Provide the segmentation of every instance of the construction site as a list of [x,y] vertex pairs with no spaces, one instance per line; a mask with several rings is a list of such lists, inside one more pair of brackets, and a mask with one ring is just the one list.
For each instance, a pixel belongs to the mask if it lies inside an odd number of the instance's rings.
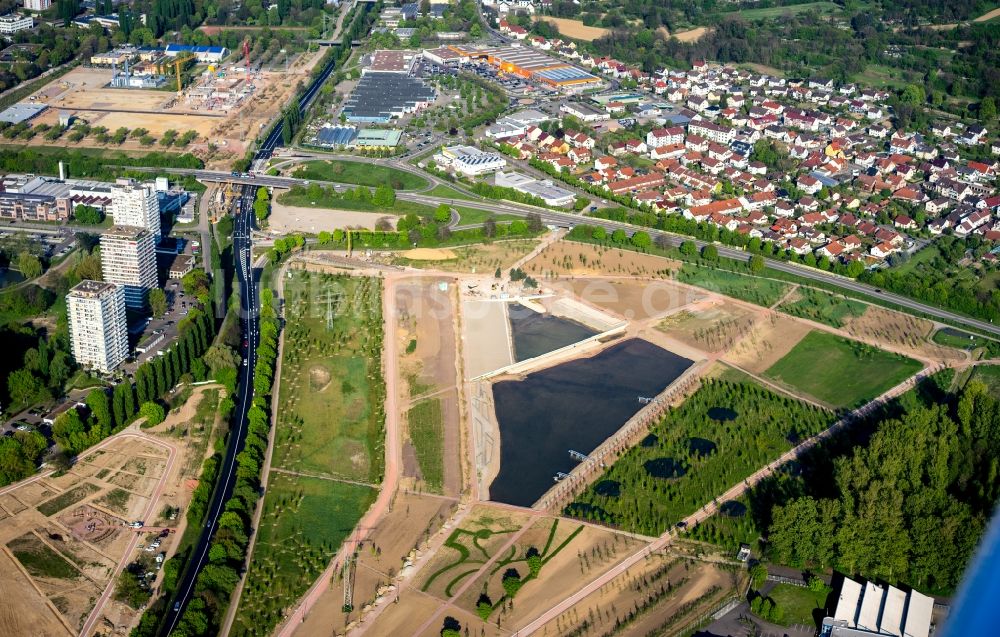
[[[317,54],[305,53],[295,56],[288,64],[288,72],[264,71],[251,59],[248,42],[241,49],[215,61],[185,51],[173,56],[168,54],[112,57],[106,65],[77,68],[46,85],[28,98],[27,102],[50,107],[34,121],[55,126],[67,118],[113,131],[121,127],[146,130],[157,139],[170,130],[180,133],[196,131],[198,136],[190,149],[196,152],[207,151],[211,143],[230,161],[233,153],[240,154],[273,119],[292,96],[298,83],[307,80],[310,70],[319,58]],[[82,146],[94,143],[88,138],[78,143]]]

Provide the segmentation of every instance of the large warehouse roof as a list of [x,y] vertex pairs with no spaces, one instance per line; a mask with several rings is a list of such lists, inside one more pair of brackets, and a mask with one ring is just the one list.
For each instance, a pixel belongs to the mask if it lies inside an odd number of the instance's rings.
[[419,79],[395,73],[369,72],[361,78],[345,104],[343,111],[348,120],[361,121],[387,121],[393,117],[397,117],[414,110],[422,104],[432,102],[436,97],[436,91]]
[[0,113],[0,121],[16,124],[31,119],[46,109],[48,105],[36,103],[19,103],[9,107]]

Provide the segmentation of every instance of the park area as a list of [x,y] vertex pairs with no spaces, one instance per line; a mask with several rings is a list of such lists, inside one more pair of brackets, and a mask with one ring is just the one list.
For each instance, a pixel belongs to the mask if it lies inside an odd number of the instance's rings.
[[829,333],[815,330],[805,335],[790,351],[766,370],[765,376],[797,392],[801,392],[835,408],[854,408],[879,395],[917,373],[923,367],[918,361]]
[[352,184],[373,187],[388,185],[395,190],[419,190],[429,186],[429,182],[417,174],[394,168],[371,163],[340,160],[315,160],[296,165],[292,173],[294,178]]
[[247,586],[241,597],[232,635],[267,635],[280,620],[280,610],[293,605],[325,567],[373,501],[383,474],[384,410],[385,389],[381,369],[382,333],[382,287],[379,279],[333,275],[294,270],[283,280],[286,323],[276,405],[275,441],[258,540],[253,551]]
[[671,409],[640,443],[625,453],[594,483],[565,508],[565,514],[648,535],[658,535],[786,451],[800,441],[827,428],[836,419],[833,413],[773,392],[750,380],[725,380],[709,379],[678,407]]
[[685,263],[676,274],[678,281],[714,292],[758,305],[769,307],[779,301],[789,290],[788,285],[779,281],[749,276],[733,272]]

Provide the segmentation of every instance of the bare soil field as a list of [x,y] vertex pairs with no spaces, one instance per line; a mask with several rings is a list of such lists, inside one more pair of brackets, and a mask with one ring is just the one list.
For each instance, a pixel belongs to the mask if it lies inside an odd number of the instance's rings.
[[754,329],[734,346],[724,358],[734,364],[756,374],[762,373],[789,352],[812,328],[805,323],[770,311],[764,320],[758,321]]
[[728,350],[738,341],[749,334],[757,318],[757,314],[737,304],[721,300],[699,302],[682,311],[671,315],[658,324],[658,329],[688,345],[706,352],[720,352]]
[[514,363],[513,352],[505,302],[500,301],[478,300],[463,300],[462,305],[462,325],[464,333],[465,351],[465,378],[472,378]]
[[[343,612],[343,578],[337,577],[311,610],[295,633],[296,637],[327,637],[332,634],[341,634],[349,623],[357,621],[366,611],[367,607],[382,595],[382,604],[395,600],[396,591],[387,588],[421,549],[451,513],[454,503],[441,498],[401,492],[394,501],[392,511],[381,520],[359,555],[355,572],[354,601],[355,611],[348,615]],[[399,602],[383,612],[376,621],[380,631],[384,625],[406,622],[412,630],[413,617],[400,619],[396,612],[403,609],[403,604]],[[408,595],[410,601],[430,598],[419,594]],[[370,634],[403,634],[377,631]]]
[[415,261],[445,261],[457,258],[455,252],[449,249],[423,248],[416,248],[400,253],[403,258]]
[[662,257],[618,249],[565,241],[558,241],[549,246],[523,266],[524,271],[537,277],[558,278],[578,276],[608,275],[613,276],[664,277],[681,266],[679,262]]
[[33,587],[31,579],[23,571],[19,564],[13,559],[8,551],[0,549],[0,599],[4,600],[0,607],[0,635],[36,635],[40,637],[75,635],[75,630],[71,629],[52,602],[43,596]]
[[673,37],[677,38],[681,42],[693,42],[698,40],[709,32],[709,28],[703,27],[677,32],[671,34],[666,28],[661,26],[657,29],[657,33],[666,39]]
[[[407,380],[402,404],[414,402],[421,396],[432,395],[440,401],[442,420],[442,443],[440,451],[443,464],[443,491],[445,495],[458,496],[462,485],[460,430],[458,394],[458,362],[455,304],[457,300],[457,282],[452,279],[437,277],[422,277],[396,283],[396,303],[399,313],[398,351],[403,353],[400,366],[401,375]],[[412,441],[407,441],[406,445],[412,448]],[[413,472],[403,472],[410,477]]]
[[613,634],[633,637],[642,637],[649,634],[673,635],[682,632],[684,628],[704,613],[715,608],[720,601],[737,589],[734,575],[714,563],[694,561],[673,551],[657,553],[638,563],[544,627],[539,634],[546,635],[564,635],[587,623],[597,628],[594,634],[603,634],[611,630],[628,614],[638,608],[642,609],[632,621]]
[[663,280],[643,280],[588,277],[584,279],[563,280],[552,282],[549,287],[559,290],[566,290],[586,302],[609,311],[626,320],[643,320],[661,316],[705,297],[691,288]]
[[882,348],[907,354],[953,362],[965,360],[965,354],[961,351],[934,343],[931,339],[936,326],[930,321],[870,305],[861,316],[847,319],[843,329],[852,336],[872,341]]
[[290,206],[273,202],[271,214],[268,219],[269,229],[278,234],[301,232],[315,233],[324,230],[330,231],[340,228],[357,228],[374,229],[379,222],[384,220],[394,227],[399,217],[378,213]]
[[578,20],[563,18],[559,18],[548,16],[535,16],[535,21],[543,21],[554,23],[557,27],[560,33],[571,38],[586,41],[592,41],[600,38],[609,33],[609,29],[602,27],[587,26],[582,21]]

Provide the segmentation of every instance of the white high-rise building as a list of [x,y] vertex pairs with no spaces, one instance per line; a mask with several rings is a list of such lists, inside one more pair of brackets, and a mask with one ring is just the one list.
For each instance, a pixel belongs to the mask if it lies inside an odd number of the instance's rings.
[[131,226],[143,228],[149,231],[157,242],[161,236],[159,203],[155,186],[150,183],[143,184],[131,179],[118,179],[111,189],[111,198],[110,213],[114,224],[120,226]]
[[39,12],[44,11],[50,8],[52,4],[51,0],[24,0],[24,7],[26,10]]
[[101,261],[104,280],[124,287],[125,303],[129,308],[146,309],[148,291],[158,286],[158,281],[154,237],[147,229],[140,227],[116,225],[101,235]]
[[67,295],[68,318],[71,347],[74,358],[80,366],[106,373],[118,367],[128,357],[128,342],[124,288],[110,283],[84,280],[72,288]]

